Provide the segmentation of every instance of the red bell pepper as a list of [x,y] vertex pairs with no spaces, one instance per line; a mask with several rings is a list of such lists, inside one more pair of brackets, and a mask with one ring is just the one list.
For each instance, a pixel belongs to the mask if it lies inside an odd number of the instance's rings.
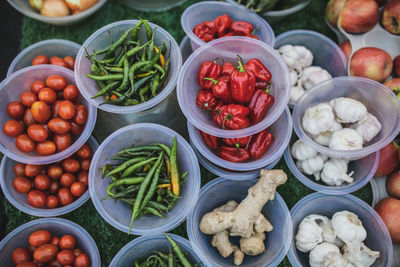
[[213,82],[212,88],[212,92],[215,97],[220,99],[227,103],[233,103],[233,100],[231,94],[229,84],[230,86],[230,80],[229,76],[220,76],[217,80],[209,78],[202,78],[208,80],[209,80]]
[[236,70],[236,66],[234,64],[227,62],[223,64],[222,67],[221,75],[225,75],[230,76],[233,71]]
[[206,42],[208,42],[214,39],[216,34],[216,26],[214,21],[205,21],[195,26],[193,30],[194,34],[202,40]]
[[214,21],[216,26],[216,31],[218,35],[220,37],[224,35],[228,32],[229,28],[233,21],[232,20],[227,14],[223,14],[225,15],[218,16]]
[[236,21],[232,23],[230,27],[230,32],[232,32],[236,35],[242,36],[246,36],[253,35],[253,32],[254,28],[252,24],[248,22],[244,21]]
[[235,162],[238,163],[243,162],[249,159],[250,157],[250,155],[248,151],[242,148],[231,147],[225,146],[221,146],[218,152],[218,156],[223,159],[231,162]]
[[251,58],[253,59],[248,60],[246,64],[244,65],[244,69],[247,71],[252,71],[254,74],[256,78],[256,79],[264,81],[268,83],[271,81],[272,76],[270,72],[267,67],[265,67],[263,63],[259,60],[255,58]]
[[202,135],[203,139],[208,147],[212,149],[217,149],[219,145],[219,138],[215,136],[208,134],[200,130],[199,131],[201,135]]
[[231,32],[229,32],[221,36],[220,37],[220,38],[225,37],[235,36],[235,34]]
[[216,60],[212,61],[205,60],[201,65],[199,69],[197,79],[198,83],[201,87],[205,89],[209,89],[212,87],[213,83],[212,81],[206,80],[202,78],[208,78],[217,79],[220,75],[222,69],[220,65],[216,63]]
[[259,37],[258,37],[254,35],[248,35],[246,36],[254,39],[259,40]]
[[267,90],[256,90],[248,106],[248,107],[250,111],[250,118],[251,124],[255,124],[261,121],[265,116],[270,107],[274,104],[274,96],[272,96],[269,92],[269,88],[265,89]]
[[256,80],[255,90],[256,89],[264,89],[270,84],[266,82],[261,80]]
[[234,138],[224,138],[222,139],[224,143],[230,146],[233,146],[237,148],[242,147],[246,147],[246,146],[249,141],[251,136],[246,136],[248,137]]
[[248,116],[249,114],[249,109],[241,105],[234,104],[230,104],[219,107],[214,110],[213,120],[220,126],[224,129],[226,128],[236,130],[234,129],[238,129],[247,128],[250,124]]
[[244,69],[242,59],[238,58],[239,69],[232,72],[230,78],[231,79],[230,84],[231,94],[234,100],[238,103],[244,104],[250,101],[254,93],[256,80],[254,75],[252,71],[247,71]]
[[249,150],[250,154],[253,159],[258,159],[262,157],[266,152],[272,143],[273,143],[274,139],[273,135],[267,131],[267,129],[264,130],[252,136],[252,138],[249,146]]
[[216,106],[218,101],[217,100],[211,91],[203,89],[201,89],[200,91],[199,89],[196,99],[196,104],[199,108],[207,110],[213,109]]

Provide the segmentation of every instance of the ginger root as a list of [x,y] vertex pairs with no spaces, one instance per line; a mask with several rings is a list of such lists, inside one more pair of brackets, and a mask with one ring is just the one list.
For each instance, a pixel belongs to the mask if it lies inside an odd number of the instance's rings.
[[237,265],[241,265],[243,261],[244,257],[244,253],[236,246],[234,246],[234,264]]
[[265,241],[265,236],[264,232],[258,232],[248,237],[242,237],[240,240],[240,247],[241,251],[247,255],[249,255],[253,256],[258,255],[264,252],[265,250],[264,239]]
[[227,230],[225,230],[221,232],[214,235],[211,241],[211,245],[217,249],[222,257],[226,258],[234,252],[234,247],[229,240],[229,234]]

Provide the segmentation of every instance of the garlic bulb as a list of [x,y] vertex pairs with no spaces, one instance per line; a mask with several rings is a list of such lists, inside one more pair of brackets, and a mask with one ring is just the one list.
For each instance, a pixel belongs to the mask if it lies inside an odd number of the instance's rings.
[[296,85],[298,80],[298,75],[296,71],[294,70],[290,70],[289,74],[290,74],[291,85],[292,87]]
[[329,148],[337,150],[352,150],[361,149],[363,146],[363,137],[356,131],[352,129],[348,128],[344,128],[344,129],[337,131],[333,132],[329,144]]
[[292,86],[290,90],[290,97],[289,101],[292,103],[297,103],[300,98],[302,97],[305,92],[306,91],[302,88],[298,86]]
[[333,253],[340,253],[340,252],[339,248],[335,245],[327,242],[325,242],[318,245],[312,250],[310,252],[309,257],[309,261],[310,267],[323,267],[324,265],[325,258],[327,258]]
[[341,98],[336,98],[331,101],[330,103],[337,117],[338,122],[345,123],[353,123],[358,121],[365,117],[367,114],[367,109],[365,105],[358,101],[351,98],[343,97],[339,97]]
[[372,140],[380,131],[382,127],[381,124],[375,116],[370,113],[367,113],[367,115],[359,121],[356,124],[354,128],[363,138],[364,142],[368,142]]
[[320,179],[320,171],[323,169],[324,165],[324,159],[321,155],[317,155],[317,156],[302,161],[298,161],[296,165],[303,173],[310,175],[314,175],[315,178],[318,182]]
[[311,51],[305,47],[303,46],[294,46],[294,49],[297,54],[297,60],[301,67],[303,69],[307,67],[311,66],[313,59],[313,55]]
[[333,132],[336,131],[343,129],[342,125],[339,123],[335,121],[334,121],[332,129],[332,131],[328,131],[318,134],[320,135],[314,136],[312,137],[314,141],[321,145],[326,146],[328,146]]
[[298,160],[306,160],[306,159],[315,157],[318,154],[316,150],[315,150],[310,146],[306,144],[299,139],[292,145],[291,149],[291,153],[294,158]]
[[367,235],[366,231],[357,215],[351,212],[347,211],[341,211],[335,213],[332,218],[332,225],[337,237],[344,241],[347,245],[351,241],[356,241],[360,242],[364,241]]
[[304,46],[300,46],[284,45],[285,46],[281,46],[278,50],[281,55],[283,60],[289,69],[296,69],[300,70],[311,65],[313,60],[313,56],[311,52],[306,48]]
[[334,252],[330,253],[329,253],[325,256],[323,264],[324,267],[354,267],[354,265],[350,263],[347,259],[344,258],[342,254]]
[[344,160],[336,159],[330,159],[325,162],[321,174],[321,180],[328,185],[334,185],[339,186],[343,184],[343,182],[347,182],[349,183],[353,182],[353,178],[351,177],[347,174],[348,170],[348,161]]
[[[281,46],[278,50],[281,55],[283,60],[289,69],[295,69],[296,67],[297,61],[297,57],[298,57],[297,53],[292,45],[283,45],[285,46]],[[300,67],[300,65],[297,66]]]
[[302,73],[302,75],[298,82],[300,86],[307,90],[311,88],[315,85],[324,81],[331,79],[332,77],[328,72],[320,67],[316,66],[312,66],[305,68]]
[[342,248],[344,254],[344,258],[351,262],[354,266],[359,267],[367,267],[372,265],[376,260],[376,259],[380,257],[380,252],[378,251],[373,251],[366,246],[363,242],[353,241],[346,243],[346,245]]
[[323,132],[330,131],[333,129],[334,120],[334,116],[333,111],[330,105],[325,103],[322,103],[311,107],[306,110],[302,120],[302,125],[305,131],[313,135],[317,135]]

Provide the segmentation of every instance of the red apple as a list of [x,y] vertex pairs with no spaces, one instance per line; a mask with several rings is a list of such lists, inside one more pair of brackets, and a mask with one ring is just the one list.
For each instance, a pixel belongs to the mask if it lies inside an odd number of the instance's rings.
[[400,77],[400,55],[399,55],[395,57],[393,61],[393,65],[394,73],[395,76]]
[[327,5],[326,8],[326,18],[330,25],[332,25],[332,27],[337,28],[337,23],[339,15],[345,4],[347,0],[330,0]]
[[384,85],[393,91],[394,95],[395,93],[400,100],[400,78],[393,78],[395,79],[391,79],[384,82],[383,85]]
[[383,199],[379,201],[375,207],[376,212],[379,214],[388,229],[393,242],[398,243],[396,242],[400,242],[400,200],[390,197]]
[[380,157],[378,167],[374,175],[374,177],[381,177],[386,176],[393,172],[397,167],[399,163],[399,159],[398,150],[393,143],[390,143],[384,147],[380,150]]
[[391,0],[383,9],[381,22],[383,27],[389,32],[393,34],[400,34],[400,0]]
[[385,51],[379,48],[371,47],[365,47],[356,51],[353,55],[351,59],[350,66],[350,76],[358,76],[368,78],[376,81],[381,82],[388,78],[392,71],[393,65],[392,59],[390,55]]
[[345,4],[339,16],[338,22],[345,31],[351,33],[363,33],[368,31],[372,29],[376,25],[379,20],[379,7],[377,3],[373,0],[348,0]]
[[347,61],[349,61],[352,51],[352,47],[350,42],[351,41],[348,40],[344,41],[341,45],[340,43],[340,48],[346,57]]
[[389,195],[398,199],[400,199],[400,171],[394,171],[389,177],[386,182],[386,188]]

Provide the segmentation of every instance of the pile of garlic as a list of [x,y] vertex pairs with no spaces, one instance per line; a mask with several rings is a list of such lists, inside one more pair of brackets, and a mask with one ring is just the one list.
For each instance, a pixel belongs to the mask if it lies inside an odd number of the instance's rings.
[[291,82],[290,99],[290,103],[296,103],[303,94],[309,89],[315,85],[321,82],[332,78],[332,76],[325,70],[318,66],[311,66],[314,58],[312,52],[303,46],[283,45],[278,50],[283,60],[289,69]]
[[380,122],[375,116],[368,112],[366,106],[360,102],[351,98],[343,97],[332,99],[329,103],[321,103],[307,109],[306,110],[302,119],[302,127],[311,136],[314,141],[324,146],[337,150],[352,150],[361,149],[364,144],[372,140],[380,131],[382,127]]
[[299,225],[297,233],[295,237],[295,241],[297,249],[305,253],[309,253],[309,261],[310,267],[367,267],[372,265],[380,256],[380,252],[370,250],[363,242],[367,236],[366,231],[357,215],[348,211],[339,211],[334,214],[331,221],[325,216],[314,214],[309,215],[303,219]]
[[310,146],[303,142],[300,139],[293,143],[291,149],[291,153],[293,157],[297,160],[296,165],[300,171],[308,175],[313,175],[316,181],[322,180],[321,181],[328,185],[336,186],[340,186],[345,182],[349,183],[353,182],[352,173],[348,174],[348,167],[349,161],[345,160],[329,158],[325,155],[320,154]]

